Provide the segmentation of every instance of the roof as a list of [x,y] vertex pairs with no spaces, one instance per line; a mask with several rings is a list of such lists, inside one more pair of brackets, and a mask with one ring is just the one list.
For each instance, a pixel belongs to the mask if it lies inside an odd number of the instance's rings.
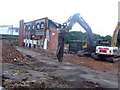
[[25,24],[30,23],[31,23],[41,20],[47,19],[48,21],[48,23],[50,23],[57,28],[59,23],[55,22],[51,20],[47,17],[43,18],[31,21],[27,22],[25,22]]

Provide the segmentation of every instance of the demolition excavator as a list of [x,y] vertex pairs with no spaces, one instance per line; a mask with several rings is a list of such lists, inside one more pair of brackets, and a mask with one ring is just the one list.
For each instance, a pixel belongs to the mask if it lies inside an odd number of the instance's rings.
[[93,53],[92,57],[95,59],[100,59],[105,60],[110,62],[114,62],[120,60],[120,22],[118,22],[118,23],[113,34],[111,42],[111,46],[98,46],[96,47],[96,51],[97,52]]
[[62,24],[64,25],[60,25],[59,28],[60,33],[59,34],[58,43],[57,56],[59,61],[62,62],[63,58],[64,46],[64,35],[68,32],[70,31],[68,30],[71,30],[74,24],[77,23],[81,26],[83,27],[83,28],[87,33],[87,49],[84,51],[78,53],[83,55],[84,53],[91,54],[93,52],[95,52],[95,48],[96,44],[93,42],[95,41],[93,36],[92,29],[90,27],[81,16],[78,12],[77,14],[76,14],[72,16],[64,23]]
[[100,59],[105,60],[110,62],[114,62],[115,61],[120,60],[120,49],[117,47],[120,47],[120,22],[118,22],[118,24],[115,30],[111,41],[111,45],[107,46],[103,46],[97,45],[96,41],[93,35],[92,30],[90,27],[81,16],[78,12],[77,14],[76,14],[72,16],[64,23],[62,24],[64,25],[60,25],[58,26],[60,33],[59,31],[58,46],[57,53],[57,57],[60,63],[61,62],[63,61],[64,44],[64,35],[71,30],[74,24],[77,23],[81,26],[82,26],[85,31],[86,31],[87,35],[87,48],[84,50],[78,52],[79,57],[80,56],[84,55],[83,56],[86,54],[90,56],[95,59]]

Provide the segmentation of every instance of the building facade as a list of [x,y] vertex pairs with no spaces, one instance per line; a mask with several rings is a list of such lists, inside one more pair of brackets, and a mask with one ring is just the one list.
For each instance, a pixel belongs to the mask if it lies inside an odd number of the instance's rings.
[[24,20],[22,20],[20,21],[19,34],[19,46],[23,46],[23,45],[27,47],[34,47],[34,48],[38,47],[46,49],[56,50],[58,45],[58,35],[57,24],[51,20],[46,17],[47,18],[44,18],[28,22],[24,22]]

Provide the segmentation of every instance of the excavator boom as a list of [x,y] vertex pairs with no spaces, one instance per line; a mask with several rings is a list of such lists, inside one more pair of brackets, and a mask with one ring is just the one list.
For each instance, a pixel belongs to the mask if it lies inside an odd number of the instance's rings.
[[111,42],[111,45],[114,46],[114,47],[119,45],[120,39],[120,22],[118,22],[118,23],[113,34]]
[[61,62],[63,59],[63,48],[64,50],[63,46],[64,48],[63,42],[64,44],[64,32],[67,32],[72,29],[73,25],[76,23],[77,23],[81,26],[83,27],[87,34],[87,51],[90,53],[94,51],[95,51],[94,41],[93,36],[92,29],[90,27],[81,16],[78,12],[77,14],[75,14],[68,19],[64,24],[63,22],[63,27],[61,28],[60,26],[59,31],[60,29],[59,38],[58,45],[57,56],[59,61]]
[[94,51],[94,49],[93,49],[95,45],[94,43],[94,39],[93,35],[92,30],[88,24],[86,22],[81,16],[80,13],[78,13],[74,15],[69,18],[65,23],[67,23],[67,28],[66,28],[69,32],[70,28],[71,30],[73,26],[76,22],[77,23],[81,26],[82,26],[84,30],[85,30],[87,34],[87,38],[88,48],[86,49],[90,49],[87,51]]

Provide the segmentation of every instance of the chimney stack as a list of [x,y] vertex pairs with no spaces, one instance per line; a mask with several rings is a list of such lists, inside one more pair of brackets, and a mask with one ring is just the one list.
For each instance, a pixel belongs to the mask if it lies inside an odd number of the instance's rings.
[[24,33],[24,20],[21,20],[19,26],[19,46],[23,46]]

